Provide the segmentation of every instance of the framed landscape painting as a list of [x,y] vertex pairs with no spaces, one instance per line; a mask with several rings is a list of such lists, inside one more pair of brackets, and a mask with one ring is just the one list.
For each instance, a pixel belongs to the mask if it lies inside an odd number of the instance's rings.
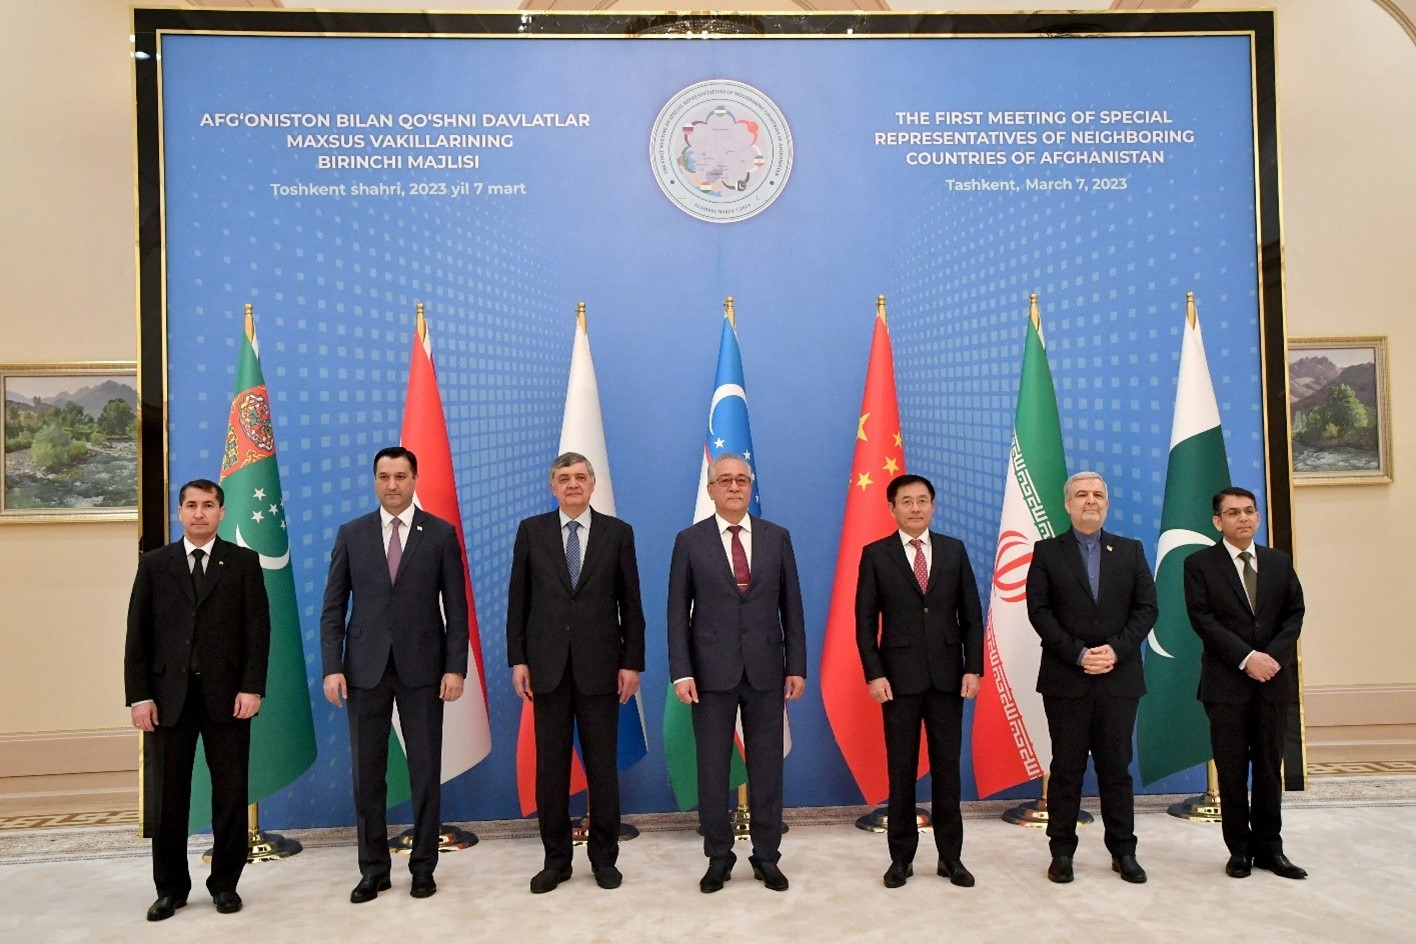
[[1386,484],[1392,482],[1391,435],[1387,341],[1385,336],[1289,338],[1289,404],[1294,484]]
[[91,362],[87,363],[0,364],[0,389],[3,393],[3,464],[0,468],[0,521],[136,520],[137,508],[137,400],[134,362]]

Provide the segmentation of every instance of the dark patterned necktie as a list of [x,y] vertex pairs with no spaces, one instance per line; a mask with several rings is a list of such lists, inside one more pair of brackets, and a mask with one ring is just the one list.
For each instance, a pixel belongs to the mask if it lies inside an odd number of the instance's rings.
[[914,549],[913,568],[915,577],[922,592],[928,592],[928,565],[922,549],[924,544],[921,539],[916,538],[908,542]]
[[578,583],[581,571],[581,549],[578,531],[581,526],[577,521],[572,520],[567,523],[566,559],[571,585],[573,589]]
[[750,573],[747,556],[739,535],[742,529],[742,525],[729,525],[728,530],[731,534],[731,551],[734,580],[741,594],[745,596],[750,582]]

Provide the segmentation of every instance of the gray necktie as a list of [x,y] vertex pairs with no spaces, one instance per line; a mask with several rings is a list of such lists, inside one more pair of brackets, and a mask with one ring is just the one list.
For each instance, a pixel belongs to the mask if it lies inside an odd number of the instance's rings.
[[398,517],[393,517],[390,524],[391,532],[387,554],[388,569],[391,583],[395,581],[401,560],[403,549],[399,536],[402,523]]
[[581,526],[577,521],[572,520],[567,523],[568,532],[565,551],[571,586],[575,587],[578,583],[581,570],[581,558],[580,541],[578,535],[578,531]]
[[1238,557],[1243,563],[1242,577],[1244,586],[1252,611],[1257,613],[1257,595],[1258,591],[1257,574],[1252,562],[1253,555],[1247,550],[1239,553]]

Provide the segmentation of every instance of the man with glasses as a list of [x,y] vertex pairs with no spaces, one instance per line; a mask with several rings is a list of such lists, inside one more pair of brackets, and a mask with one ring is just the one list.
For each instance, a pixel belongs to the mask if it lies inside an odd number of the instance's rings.
[[797,700],[805,689],[806,661],[804,614],[791,538],[783,527],[747,514],[753,483],[751,469],[739,455],[723,454],[709,466],[707,488],[716,513],[677,534],[671,562],[668,596],[668,649],[675,696],[691,707],[697,754],[699,820],[709,866],[699,885],[703,893],[721,891],[736,860],[728,808],[729,773],[737,718],[740,711],[747,766],[751,824],[753,876],[773,891],[787,891],[788,881],[777,865],[782,828],[784,712],[783,698]]
[[[1285,857],[1281,836],[1282,754],[1290,705],[1299,701],[1295,651],[1306,611],[1301,586],[1288,554],[1253,543],[1260,521],[1253,492],[1229,486],[1212,497],[1213,523],[1223,538],[1212,547],[1197,551],[1184,560],[1184,590],[1190,623],[1204,644],[1198,693],[1210,721],[1212,744],[1222,802],[1222,832],[1230,854],[1225,871],[1232,878],[1245,878],[1255,866],[1289,879],[1304,879],[1308,873]],[[1252,768],[1252,804],[1247,790]]]
[[932,483],[922,476],[906,474],[895,477],[885,489],[890,510],[900,529],[862,548],[855,602],[857,644],[871,698],[881,705],[889,776],[888,839],[891,864],[883,879],[887,888],[902,887],[913,873],[912,863],[918,844],[915,801],[921,722],[925,728],[932,774],[932,818],[938,856],[937,873],[961,888],[975,885],[974,877],[961,862],[960,760],[963,701],[977,696],[982,672],[983,628],[978,590],[966,551],[960,540],[929,530],[936,495]]

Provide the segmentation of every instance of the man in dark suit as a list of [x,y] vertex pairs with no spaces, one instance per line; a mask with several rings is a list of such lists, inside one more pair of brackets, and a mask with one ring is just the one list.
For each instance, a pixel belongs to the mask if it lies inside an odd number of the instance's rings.
[[125,650],[125,688],[133,726],[152,734],[160,786],[158,822],[152,841],[153,873],[158,898],[146,913],[149,921],[165,920],[186,904],[191,885],[186,846],[195,749],[200,735],[211,774],[214,847],[208,889],[219,913],[237,913],[243,905],[236,888],[247,859],[248,772],[251,718],[258,712],[265,687],[270,628],[268,602],[259,555],[215,536],[224,512],[224,491],[215,482],[199,478],[180,487],[178,516],[184,533],[182,539],[141,556],[130,599]]
[[921,722],[926,732],[932,778],[932,820],[938,857],[937,874],[964,888],[974,886],[974,877],[961,863],[960,759],[963,700],[977,696],[982,670],[983,630],[980,602],[974,576],[964,545],[953,537],[929,531],[935,500],[934,486],[923,476],[904,474],[892,479],[885,492],[899,530],[862,548],[855,602],[857,643],[871,697],[881,704],[889,775],[888,840],[891,864],[883,879],[886,888],[902,887],[913,873],[912,863],[918,844],[915,799]]
[[784,715],[783,698],[797,700],[805,689],[806,661],[804,614],[791,539],[786,529],[747,513],[753,485],[752,471],[742,457],[724,453],[708,469],[707,490],[717,513],[677,534],[671,562],[668,598],[668,649],[675,696],[691,706],[696,745],[700,828],[709,865],[699,885],[704,894],[720,891],[736,860],[728,808],[728,787],[736,719],[740,710],[747,766],[754,876],[773,891],[786,891],[789,883],[777,864],[782,827]]
[[468,614],[462,557],[454,526],[412,505],[418,476],[416,455],[401,446],[379,450],[374,459],[375,490],[382,508],[340,526],[333,548],[320,623],[325,698],[337,707],[348,701],[356,821],[361,879],[349,896],[352,903],[367,902],[390,887],[391,860],[386,826],[387,756],[393,706],[397,704],[409,771],[414,820],[414,839],[409,860],[412,897],[426,898],[437,892],[433,874],[439,856],[441,753],[444,703],[461,697],[468,665]]
[[589,507],[596,481],[593,466],[585,456],[570,451],[557,457],[550,466],[550,486],[559,510],[522,520],[515,541],[508,594],[507,655],[517,696],[533,703],[536,744],[536,796],[545,867],[530,882],[531,893],[547,893],[572,876],[572,829],[568,810],[573,730],[578,729],[588,784],[589,830],[588,853],[596,883],[607,890],[619,887],[622,877],[617,865],[620,812],[617,767],[619,706],[635,695],[644,665],[644,618],[641,603],[633,531],[627,523]]
[[[1281,837],[1282,755],[1289,706],[1299,701],[1295,651],[1305,612],[1302,589],[1288,554],[1253,543],[1261,520],[1252,491],[1229,486],[1212,497],[1213,523],[1223,536],[1218,544],[1189,555],[1184,566],[1185,597],[1190,623],[1204,644],[1198,693],[1208,716],[1220,792],[1223,835],[1230,854],[1225,873],[1234,878],[1247,877],[1256,866],[1289,879],[1304,879],[1308,873],[1286,858]],[[1247,789],[1252,768],[1252,805]]]
[[1047,795],[1048,833],[1052,860],[1047,875],[1052,882],[1065,883],[1073,880],[1073,855],[1077,844],[1076,825],[1088,753],[1096,768],[1106,845],[1114,868],[1126,882],[1144,883],[1147,875],[1137,861],[1133,809],[1133,786],[1129,770],[1138,700],[1146,692],[1139,647],[1157,619],[1155,586],[1141,543],[1101,530],[1109,505],[1106,484],[1097,472],[1078,472],[1065,482],[1065,507],[1073,525],[1067,533],[1036,542],[1026,584],[1028,616],[1043,645],[1037,689],[1043,698],[1052,744],[1052,759]]

